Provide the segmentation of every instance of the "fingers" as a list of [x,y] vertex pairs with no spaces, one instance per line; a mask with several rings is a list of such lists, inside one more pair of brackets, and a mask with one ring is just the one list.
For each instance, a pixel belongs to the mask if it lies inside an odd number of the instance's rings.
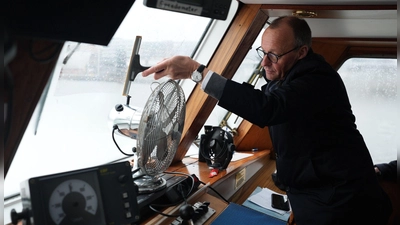
[[167,76],[174,80],[181,79],[188,79],[194,70],[196,70],[200,64],[189,57],[185,56],[176,56],[169,58],[162,61],[146,70],[142,72],[142,76],[145,77],[149,76],[150,74],[154,74],[154,79],[159,79],[165,76]]
[[146,70],[142,72],[142,76],[145,77],[146,77],[154,73],[158,73],[162,72],[166,69],[167,65],[167,60],[166,58],[164,59],[160,62]]
[[154,79],[157,80],[165,76],[169,76],[168,75],[165,69],[162,69],[154,73]]
[[167,69],[162,68],[161,70],[159,66],[154,66],[142,72],[142,76],[145,77],[150,76],[148,75],[154,74],[154,79],[157,80],[165,76],[168,76],[168,74],[166,70]]
[[148,69],[143,71],[142,74],[143,77],[146,77],[154,73],[160,72],[164,70],[165,69],[158,69],[157,65],[155,66],[153,66]]

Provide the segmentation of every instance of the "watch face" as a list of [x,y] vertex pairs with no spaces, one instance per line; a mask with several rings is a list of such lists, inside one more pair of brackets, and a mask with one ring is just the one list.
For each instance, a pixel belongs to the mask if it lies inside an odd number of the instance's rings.
[[200,82],[202,79],[202,74],[200,72],[196,71],[195,70],[192,74],[192,75],[191,79],[196,82]]

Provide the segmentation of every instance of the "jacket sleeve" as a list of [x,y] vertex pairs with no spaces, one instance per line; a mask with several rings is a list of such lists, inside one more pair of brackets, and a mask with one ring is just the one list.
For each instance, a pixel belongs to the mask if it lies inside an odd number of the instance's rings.
[[314,117],[318,117],[318,114],[327,116],[331,113],[344,114],[349,115],[350,106],[345,88],[340,77],[337,73],[327,69],[319,69],[314,66],[311,70],[292,70],[281,85],[276,89],[263,91],[254,89],[253,86],[244,83],[240,84],[230,80],[226,82],[224,90],[218,104],[222,107],[261,127],[283,123],[291,119],[298,119]]

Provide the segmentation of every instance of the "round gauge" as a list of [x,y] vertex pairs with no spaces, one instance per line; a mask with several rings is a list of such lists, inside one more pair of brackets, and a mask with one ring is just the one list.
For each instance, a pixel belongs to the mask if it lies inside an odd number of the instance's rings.
[[52,192],[49,202],[49,212],[52,219],[54,223],[58,225],[62,223],[65,224],[64,220],[68,220],[67,224],[80,223],[84,221],[90,221],[90,217],[95,215],[98,207],[98,199],[95,191],[91,185],[84,181],[79,179],[69,179],[59,184]]

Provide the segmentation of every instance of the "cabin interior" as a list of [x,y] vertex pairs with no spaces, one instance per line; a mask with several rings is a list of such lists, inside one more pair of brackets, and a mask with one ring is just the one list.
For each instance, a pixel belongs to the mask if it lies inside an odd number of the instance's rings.
[[[301,0],[297,1],[283,0],[232,0],[230,12],[226,20],[226,30],[222,30],[209,58],[205,63],[207,67],[229,79],[233,79],[236,73],[255,43],[260,33],[273,18],[285,15],[297,15],[305,18],[309,23],[313,32],[313,40],[312,47],[315,52],[321,54],[334,68],[339,69],[348,58],[365,58],[395,59],[397,65],[397,1],[392,0],[376,1],[367,1],[351,0],[335,1]],[[114,6],[108,9],[120,13],[118,17],[108,17],[110,23],[92,24],[85,24],[84,29],[94,30],[91,34],[83,35],[79,23],[71,26],[65,25],[65,30],[58,30],[51,34],[34,31],[50,20],[44,16],[55,17],[57,13],[64,16],[64,12],[48,13],[49,7],[39,1],[39,7],[34,8],[24,0],[10,2],[10,17],[17,22],[10,22],[10,29],[6,32],[4,49],[5,57],[5,73],[4,106],[5,110],[4,149],[4,177],[7,185],[7,175],[22,169],[13,167],[13,161],[18,155],[18,150],[25,134],[32,119],[38,121],[36,114],[43,102],[43,97],[49,90],[49,86],[56,70],[57,61],[65,58],[65,52],[73,52],[72,45],[65,51],[68,41],[106,46],[133,4],[144,4],[140,1],[127,1],[118,7]],[[182,135],[176,153],[170,166],[167,170],[196,175],[204,183],[191,198],[192,204],[200,199],[211,202],[210,206],[218,210],[205,224],[209,224],[226,208],[226,203],[213,191],[201,189],[202,186],[211,186],[231,203],[243,204],[257,187],[265,187],[282,194],[285,193],[275,186],[271,176],[275,170],[274,152],[267,128],[260,128],[243,119],[230,127],[236,152],[252,155],[244,159],[230,162],[226,169],[221,171],[214,177],[210,177],[210,168],[195,157],[187,157],[188,151],[194,147],[197,152],[195,143],[199,141],[199,137],[217,105],[216,100],[206,95],[199,86],[192,84],[191,91],[186,97],[186,113]],[[399,219],[400,205],[397,183],[382,181],[382,185],[390,196],[394,209],[390,224]],[[12,208],[22,210],[20,197],[18,193],[11,196],[4,195],[4,224],[11,224],[10,213]],[[158,214],[141,219],[140,224],[167,224],[175,220]],[[36,158],[28,167],[42,166],[46,167],[50,160],[59,164],[74,162],[63,162],[62,152],[59,159],[51,159],[44,155]],[[89,159],[84,164],[77,164],[75,169],[96,166]],[[67,11],[64,17],[75,21],[80,19],[84,20],[86,15],[78,15],[78,19],[72,17]],[[53,133],[61,132],[63,128],[57,125],[61,121],[54,121]],[[177,212],[177,206],[164,209],[165,213]],[[105,13],[100,10],[92,12],[97,16],[101,16]],[[72,137],[64,136],[71,142],[78,141]],[[398,92],[399,77],[397,75],[397,87],[393,89]],[[192,56],[201,60],[201,53]],[[399,112],[397,107],[391,109],[392,113]],[[24,13],[34,18],[32,23]],[[82,148],[82,154],[75,157],[86,157]],[[397,131],[393,137],[400,139]],[[125,161],[131,157],[120,156]],[[83,9],[93,8],[84,4]],[[53,154],[57,155],[57,149],[53,149]],[[107,9],[105,4],[98,8]],[[37,149],[33,148],[29,152],[34,153]],[[220,122],[214,126],[224,126]],[[87,125],[95,129],[99,126]],[[219,21],[213,18],[210,23]],[[214,42],[206,37],[205,41]],[[204,1],[192,1],[197,4]],[[19,23],[25,25],[16,28]],[[139,96],[132,96],[132,101]],[[57,1],[63,4],[68,1]],[[69,28],[74,34],[68,33]],[[126,55],[127,62],[130,56]]]

